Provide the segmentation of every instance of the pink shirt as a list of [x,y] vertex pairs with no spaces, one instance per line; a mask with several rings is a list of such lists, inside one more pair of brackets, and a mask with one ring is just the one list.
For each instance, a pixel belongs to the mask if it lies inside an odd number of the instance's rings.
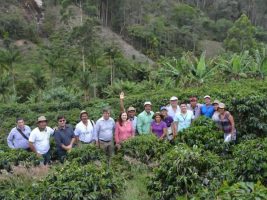
[[124,124],[125,125],[120,126],[119,122],[116,122],[115,129],[115,140],[116,144],[122,143],[121,142],[126,140],[131,137],[135,135],[134,134],[135,130],[133,129],[132,122],[128,121]]

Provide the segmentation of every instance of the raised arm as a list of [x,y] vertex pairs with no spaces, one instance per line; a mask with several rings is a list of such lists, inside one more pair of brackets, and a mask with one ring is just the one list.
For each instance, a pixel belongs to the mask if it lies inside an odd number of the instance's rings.
[[120,110],[121,112],[125,112],[124,101],[124,92],[121,92],[120,95]]

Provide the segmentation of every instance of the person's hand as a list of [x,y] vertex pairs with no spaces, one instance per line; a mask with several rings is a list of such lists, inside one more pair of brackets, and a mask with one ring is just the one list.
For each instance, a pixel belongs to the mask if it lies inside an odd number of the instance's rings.
[[158,138],[161,140],[162,140],[165,138],[163,137]]
[[58,127],[56,126],[52,129],[55,131],[59,130],[58,129]]
[[124,100],[124,92],[121,92],[120,95],[120,100]]

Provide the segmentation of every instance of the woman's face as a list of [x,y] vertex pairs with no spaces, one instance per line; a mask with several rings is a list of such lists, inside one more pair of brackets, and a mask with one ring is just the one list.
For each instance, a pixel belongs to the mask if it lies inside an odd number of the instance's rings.
[[225,112],[225,109],[221,108],[218,108],[219,113],[222,114]]
[[156,123],[157,122],[160,122],[161,121],[161,117],[157,115],[155,118]]
[[216,102],[214,105],[213,103],[214,109],[215,110],[217,111],[218,109],[218,104]]
[[162,110],[161,113],[164,117],[167,116],[167,110]]
[[121,117],[122,121],[126,121],[127,119],[127,113],[122,113]]

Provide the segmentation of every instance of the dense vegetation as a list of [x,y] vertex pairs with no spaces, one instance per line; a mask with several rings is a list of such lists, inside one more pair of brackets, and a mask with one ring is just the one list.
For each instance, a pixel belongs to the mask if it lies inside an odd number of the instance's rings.
[[[172,0],[113,0],[45,0],[41,9],[31,0],[0,0],[0,151],[0,199],[119,199],[128,191],[127,182],[134,181],[133,187],[148,191],[135,198],[155,199],[267,199],[266,153],[267,113],[267,46],[267,17],[266,13],[267,5],[265,0],[213,0],[199,1],[185,0],[181,2]],[[228,109],[234,116],[238,133],[237,144],[223,143],[223,135],[210,120],[201,117],[171,145],[165,141],[160,141],[152,135],[136,137],[124,143],[121,150],[113,157],[110,165],[106,162],[106,158],[102,151],[93,146],[82,146],[72,150],[64,164],[57,163],[54,140],[51,140],[53,165],[46,176],[35,179],[26,175],[16,175],[15,166],[33,170],[38,163],[38,159],[34,154],[19,150],[10,150],[6,144],[7,134],[14,125],[17,117],[24,117],[27,124],[33,128],[39,115],[43,114],[49,119],[49,126],[55,127],[57,114],[65,115],[69,123],[74,125],[78,122],[80,110],[86,109],[90,114],[90,118],[97,120],[101,115],[101,109],[107,106],[111,107],[114,119],[119,113],[119,101],[118,96],[121,91],[125,91],[125,106],[135,106],[139,114],[143,109],[143,101],[148,100],[152,101],[154,111],[158,111],[160,106],[168,104],[169,97],[175,95],[181,100],[188,100],[189,95],[197,95],[202,104],[202,97],[207,94],[225,103]],[[110,41],[102,35],[103,26],[112,34],[119,34],[122,39],[153,60],[154,64],[138,62],[134,53],[127,57],[116,41]]]

